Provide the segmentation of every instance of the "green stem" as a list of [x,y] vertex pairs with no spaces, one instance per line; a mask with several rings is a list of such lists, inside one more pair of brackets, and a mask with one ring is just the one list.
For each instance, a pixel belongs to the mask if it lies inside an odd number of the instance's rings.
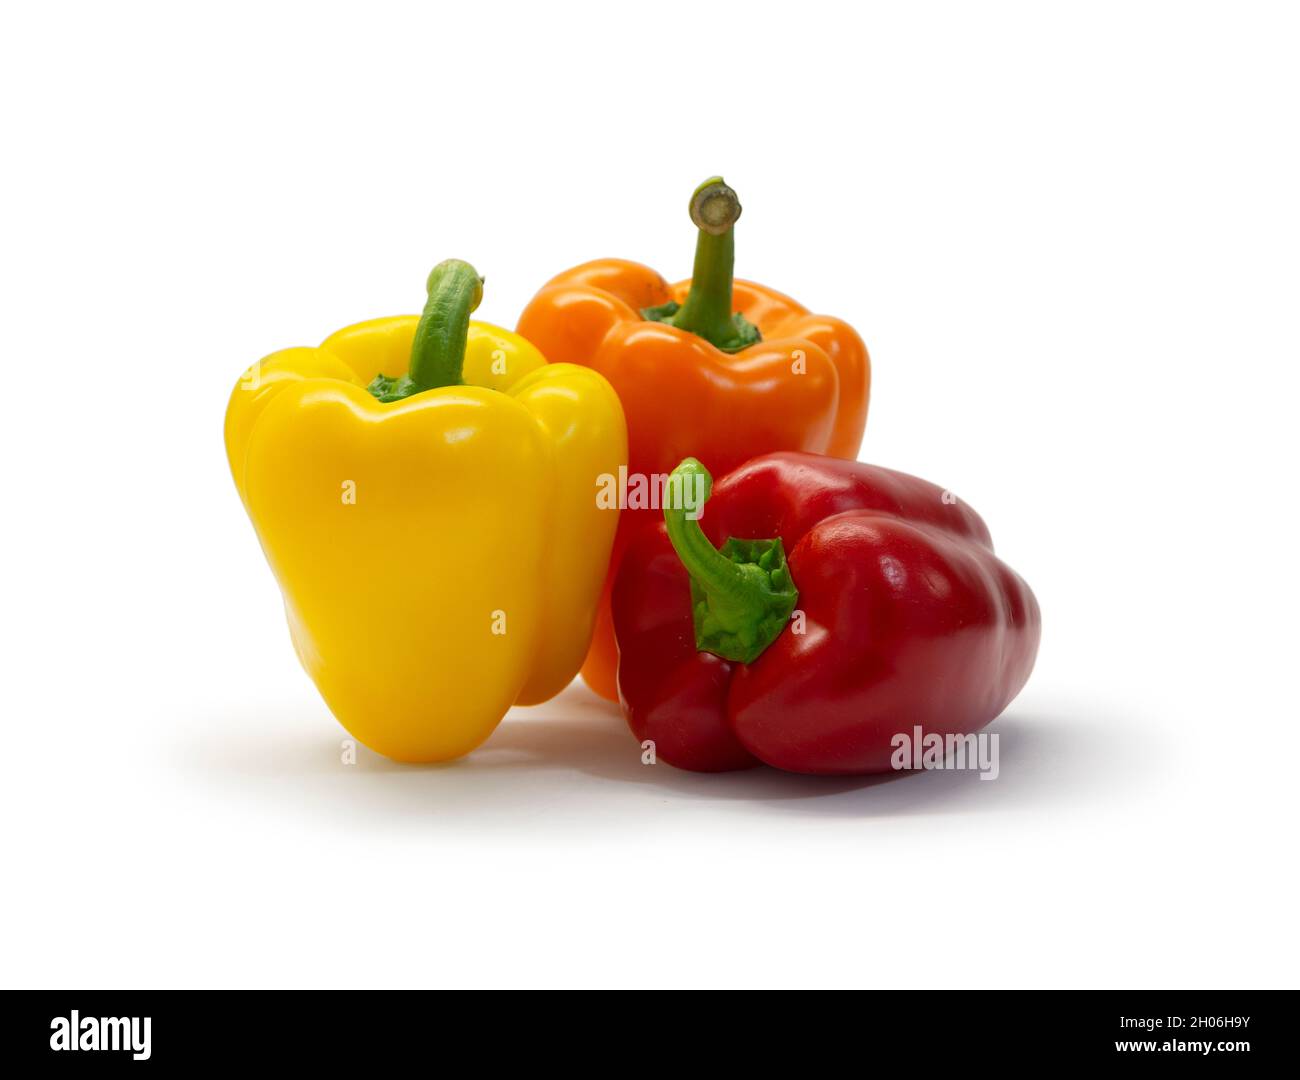
[[698,232],[691,288],[683,304],[670,303],[657,308],[646,309],[642,314],[648,319],[664,322],[702,337],[723,351],[736,352],[760,340],[759,330],[738,313],[733,313],[734,226],[742,210],[737,194],[719,177],[713,177],[701,184],[692,195],[690,214]]
[[729,538],[719,552],[704,534],[697,521],[713,485],[708,470],[695,458],[686,458],[670,475],[663,513],[670,542],[690,577],[696,648],[740,663],[751,663],[783,632],[799,597],[788,568],[781,539],[749,540]]
[[461,384],[470,315],[481,302],[483,280],[471,265],[461,260],[449,259],[437,265],[427,279],[428,298],[414,337],[407,374],[396,380],[379,374],[367,389],[381,401],[396,401],[430,389]]
[[[664,504],[664,518],[670,540],[681,561],[693,579],[711,590],[721,599],[737,597],[744,593],[745,581],[740,569],[714,547],[698,524],[698,516],[712,491],[712,477],[704,465],[696,459],[688,457],[681,462],[669,477]],[[687,513],[698,515],[692,519]]]
[[698,334],[718,346],[728,341],[736,334],[732,321],[734,254],[734,226],[742,210],[735,192],[717,176],[703,183],[693,195],[690,208],[691,217],[698,229],[692,281],[689,294],[674,319],[674,326]]

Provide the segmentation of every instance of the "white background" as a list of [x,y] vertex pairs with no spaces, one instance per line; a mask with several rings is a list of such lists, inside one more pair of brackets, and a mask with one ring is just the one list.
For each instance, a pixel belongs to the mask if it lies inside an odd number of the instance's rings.
[[[1300,275],[1299,37],[1295,9],[1281,4],[661,4],[399,5],[8,5],[0,29],[3,349],[3,875],[0,980],[22,985],[500,985],[1271,986],[1296,984],[1296,432]],[[511,715],[481,752],[448,768],[397,768],[370,754],[341,766],[339,729],[292,657],[278,595],[226,471],[220,428],[229,388],[252,360],[366,317],[419,310],[426,270],[448,255],[470,259],[489,279],[481,317],[507,325],[550,274],[597,255],[632,256],[677,279],[690,271],[689,191],[718,171],[742,194],[737,271],[854,322],[871,346],[876,378],[863,458],[934,479],[973,504],[1040,599],[1045,621],[1039,668],[1001,720],[1001,778],[938,773],[879,784],[756,773],[709,778],[645,765],[616,712],[576,685],[548,706]]]

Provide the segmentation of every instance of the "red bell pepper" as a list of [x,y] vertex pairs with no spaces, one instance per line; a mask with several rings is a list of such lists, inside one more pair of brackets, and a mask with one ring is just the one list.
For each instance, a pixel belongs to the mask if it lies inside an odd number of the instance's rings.
[[654,741],[656,758],[697,772],[741,769],[761,763],[804,774],[864,774],[890,771],[896,734],[969,734],[993,720],[1020,691],[1032,671],[1040,635],[1040,608],[1026,583],[994,555],[988,530],[976,512],[924,480],[877,466],[788,451],[753,458],[716,484],[697,460],[687,458],[671,476],[665,505],[664,522],[634,539],[613,586],[613,615],[619,650],[618,685],[626,717],[637,739]]

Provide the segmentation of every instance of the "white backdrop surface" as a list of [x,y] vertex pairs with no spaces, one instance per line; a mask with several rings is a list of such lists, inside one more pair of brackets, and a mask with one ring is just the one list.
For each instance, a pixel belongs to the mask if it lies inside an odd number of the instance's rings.
[[[5,298],[3,649],[4,983],[21,986],[488,985],[1274,986],[1296,984],[1296,423],[1300,277],[1297,10],[1284,4],[734,4],[666,1],[654,11],[603,4],[400,4],[46,5],[0,15],[0,79],[5,105],[0,292]],[[876,380],[862,458],[931,478],[975,505],[1044,608],[1039,669],[1001,720],[1001,777],[946,773],[881,782],[819,781],[766,773],[703,777],[645,765],[616,712],[576,685],[545,707],[515,711],[480,752],[447,768],[403,769],[363,751],[354,767],[339,764],[340,730],[293,659],[274,583],[229,480],[220,434],[228,388],[252,360],[366,317],[419,310],[426,271],[445,256],[469,258],[489,279],[480,317],[509,326],[533,291],[558,269],[605,254],[637,258],[678,279],[690,270],[689,190],[719,172],[742,194],[737,271],[855,323],[872,349]]]

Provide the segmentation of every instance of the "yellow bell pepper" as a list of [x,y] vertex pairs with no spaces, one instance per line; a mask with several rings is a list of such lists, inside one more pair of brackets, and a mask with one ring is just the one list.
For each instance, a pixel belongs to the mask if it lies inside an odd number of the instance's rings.
[[449,259],[431,272],[424,316],[378,319],[339,330],[318,348],[295,348],[272,354],[248,370],[232,392],[225,422],[226,448],[235,483],[281,589],[296,653],[335,716],[358,741],[393,759],[416,762],[451,760],[481,744],[512,705],[543,702],[569,684],[586,654],[618,515],[596,504],[597,478],[626,464],[626,430],[619,400],[604,378],[588,367],[548,362],[529,342],[510,331],[468,319],[481,298],[481,280],[469,264]]

